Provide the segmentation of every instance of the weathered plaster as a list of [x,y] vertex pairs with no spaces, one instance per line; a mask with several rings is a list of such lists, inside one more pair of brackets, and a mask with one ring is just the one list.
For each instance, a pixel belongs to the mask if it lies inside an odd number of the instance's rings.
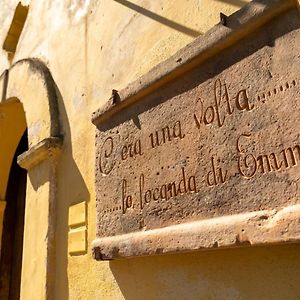
[[[55,280],[56,284],[55,299],[194,299],[221,299],[226,297],[233,299],[291,299],[300,293],[298,279],[300,275],[299,245],[292,245],[216,251],[133,259],[111,263],[94,261],[91,252],[91,244],[95,236],[94,147],[94,126],[89,122],[91,114],[109,99],[112,89],[120,90],[186,45],[195,38],[165,25],[114,1],[91,0],[83,15],[70,10],[71,4],[79,10],[84,1],[67,1],[55,0],[49,1],[31,0],[29,14],[19,42],[14,61],[36,56],[48,66],[60,92],[58,98],[64,142],[63,151],[58,168],[58,200],[56,213],[57,225],[57,247]],[[132,1],[136,4],[155,13],[203,34],[219,21],[220,10],[228,16],[238,9],[240,5],[249,1],[190,0],[178,1],[173,0],[143,1]],[[46,238],[44,229],[37,228],[31,220],[45,224],[44,206],[41,200],[46,195],[47,183],[43,182],[43,165],[32,172],[32,178],[41,187],[36,191],[32,188],[28,190],[30,201],[28,208],[27,229],[31,234],[23,254],[31,259],[27,265],[37,277],[32,277],[30,272],[25,276],[23,285],[33,292],[27,299],[41,299],[40,291],[43,287],[44,273],[39,271],[43,266],[43,249],[32,246]],[[86,255],[68,256],[68,207],[87,200],[88,230],[87,238],[89,247]],[[10,9],[0,10],[4,21],[0,31],[0,39],[4,41],[14,9],[18,1],[6,1],[5,5]],[[9,67],[5,52],[0,49],[1,73]],[[26,93],[30,95],[28,103],[35,103],[35,89],[30,88]]]

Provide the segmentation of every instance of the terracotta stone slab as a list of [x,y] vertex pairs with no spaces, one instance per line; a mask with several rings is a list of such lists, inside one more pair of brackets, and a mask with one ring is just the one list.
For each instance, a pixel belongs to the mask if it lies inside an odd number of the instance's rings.
[[[252,18],[264,26],[254,27],[230,45],[225,46],[215,55],[183,72],[176,70],[171,71],[179,74],[150,93],[142,95],[134,101],[130,100],[131,95],[122,98],[122,92],[114,94],[111,106],[95,114],[94,121],[97,127],[96,142],[97,238],[93,245],[96,259],[113,259],[138,255],[148,255],[226,246],[274,243],[300,240],[300,41],[300,19],[296,1],[288,1],[291,5],[280,10],[271,19],[253,14],[253,3],[247,6],[248,10],[229,18],[229,27],[242,17],[248,19],[240,27],[247,27]],[[278,5],[278,1],[260,1],[266,3],[270,12]],[[184,59],[184,48],[180,53],[180,59]],[[105,118],[105,114],[110,114],[110,118]],[[189,45],[186,50],[190,56]],[[222,34],[215,39],[222,39]],[[206,40],[201,38],[198,43]]]

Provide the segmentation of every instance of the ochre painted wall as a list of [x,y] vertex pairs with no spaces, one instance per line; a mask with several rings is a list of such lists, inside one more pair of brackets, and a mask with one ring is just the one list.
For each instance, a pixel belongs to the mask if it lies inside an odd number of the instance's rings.
[[[15,54],[14,61],[29,57],[38,57],[49,67],[60,94],[59,104],[64,136],[64,147],[59,166],[58,177],[57,230],[56,294],[55,299],[226,299],[297,299],[300,295],[300,244],[267,247],[232,249],[152,257],[146,257],[110,262],[96,262],[91,256],[91,243],[95,236],[94,148],[94,126],[90,123],[91,114],[109,99],[112,89],[120,89],[149,70],[219,22],[219,12],[230,14],[248,1],[238,0],[129,0],[137,6],[126,5],[127,1],[115,0],[55,0],[49,1],[31,0],[28,17]],[[87,228],[87,253],[68,254],[68,222],[69,208],[78,203],[87,202],[86,220],[82,226]],[[0,12],[0,39],[3,44],[17,1],[3,1]],[[24,284],[22,292],[24,300],[29,293],[25,289],[33,289],[25,269],[23,279],[28,285]],[[5,51],[0,51],[0,73],[9,66]],[[31,236],[25,236],[29,245],[39,228],[31,228]],[[32,90],[32,106],[38,97]]]
[[[10,172],[10,167],[13,160],[14,154],[16,150],[20,140],[26,128],[25,116],[22,104],[16,99],[9,99],[4,105],[2,104],[0,108],[0,147],[1,151],[0,160],[0,236],[2,235],[4,211],[6,206],[6,189]],[[0,240],[0,249],[1,247],[1,238]],[[19,121],[15,122],[16,118]],[[0,253],[1,255],[1,248]]]

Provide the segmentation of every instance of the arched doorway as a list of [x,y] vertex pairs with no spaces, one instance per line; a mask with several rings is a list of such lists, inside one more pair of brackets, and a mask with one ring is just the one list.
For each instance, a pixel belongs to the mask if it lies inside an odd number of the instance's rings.
[[1,228],[0,235],[0,299],[20,299],[20,288],[23,244],[24,221],[27,172],[17,164],[17,156],[28,150],[28,139],[26,127],[26,121],[24,109],[22,103],[16,98],[12,98],[7,101],[0,103],[0,199],[1,208],[0,219]]
[[[8,182],[13,182],[12,192],[16,190],[16,183],[15,176],[10,175],[11,167],[13,161],[27,171],[27,183],[20,179],[18,185],[26,184],[26,202],[24,222],[23,254],[20,293],[20,299],[54,299],[55,285],[56,261],[55,262],[56,242],[55,237],[56,219],[57,177],[56,173],[58,161],[62,148],[63,141],[58,110],[58,98],[57,89],[50,72],[44,64],[37,59],[24,59],[15,63],[7,70],[0,75],[0,84],[3,83],[2,99],[0,99],[0,238],[1,236],[1,225],[6,208],[2,209],[6,206]],[[17,147],[26,128],[28,128],[28,150],[16,152]],[[15,193],[11,198],[22,197]],[[9,294],[8,299],[14,299]],[[1,294],[0,299],[5,299]],[[6,245],[0,246],[0,250]],[[7,230],[3,227],[3,232]]]
[[14,155],[10,170],[5,200],[6,204],[3,216],[3,226],[1,242],[0,273],[0,299],[6,300],[7,299],[11,300],[20,299],[20,292],[21,274],[24,227],[25,200],[26,196],[26,184],[27,172],[17,164],[17,156],[28,150],[28,144],[27,129],[21,139]]

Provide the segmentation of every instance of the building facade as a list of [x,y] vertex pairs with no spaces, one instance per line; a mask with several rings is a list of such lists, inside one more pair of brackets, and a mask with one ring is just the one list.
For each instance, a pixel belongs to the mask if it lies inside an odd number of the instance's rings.
[[[97,260],[93,251],[93,241],[98,237],[97,226],[102,222],[96,212],[97,200],[95,185],[95,139],[96,129],[91,120],[94,112],[119,96],[122,90],[162,63],[193,42],[203,48],[215,34],[212,28],[217,24],[227,29],[220,49],[226,49],[240,38],[267,26],[282,14],[289,12],[294,16],[299,12],[299,2],[295,0],[257,0],[252,2],[244,0],[165,0],[149,1],[105,0],[27,1],[3,0],[1,4],[0,55],[0,195],[1,230],[0,299],[230,299],[298,299],[300,292],[299,280],[300,270],[299,223],[288,223],[265,242],[251,243],[241,236],[221,249],[197,251],[169,251],[164,255],[132,255],[114,260]],[[299,202],[300,192],[299,165],[295,156],[294,181],[295,205]],[[299,49],[297,17],[291,20],[295,49]],[[227,26],[227,18],[242,8],[240,20]],[[207,60],[212,58],[219,45],[217,41],[206,49]],[[299,73],[294,79],[299,101]],[[294,213],[293,220],[299,220],[299,214]],[[299,65],[299,60],[292,60],[291,64]],[[263,58],[258,69],[265,67]],[[259,48],[272,47],[271,42]],[[105,186],[108,191],[115,187]],[[291,49],[286,49],[286,57]],[[293,232],[286,237],[285,232]]]

